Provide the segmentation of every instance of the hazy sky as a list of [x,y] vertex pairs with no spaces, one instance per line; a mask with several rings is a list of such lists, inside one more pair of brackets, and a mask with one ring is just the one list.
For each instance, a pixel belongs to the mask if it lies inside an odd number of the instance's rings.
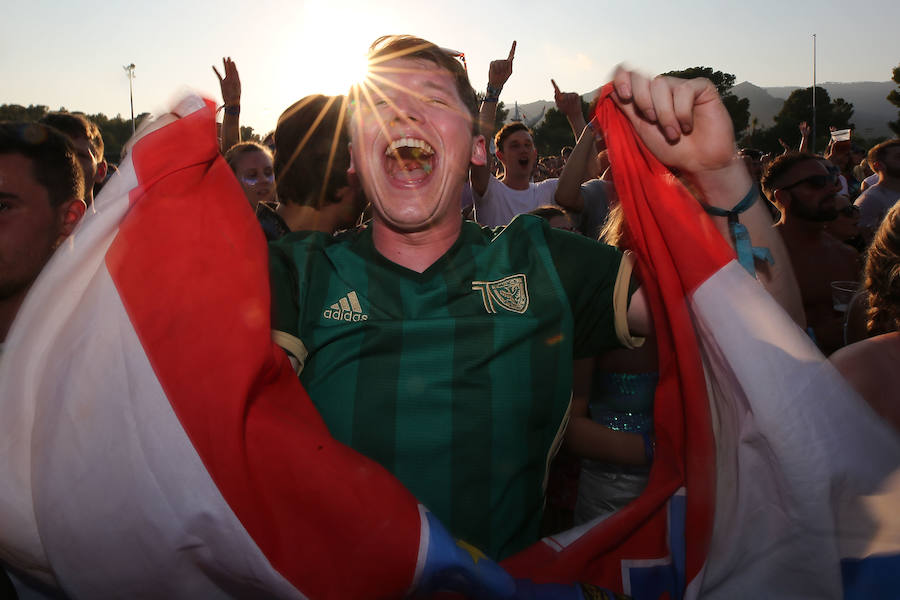
[[737,2],[714,0],[588,2],[557,0],[502,2],[460,0],[453,2],[372,0],[274,1],[195,0],[139,2],[35,0],[3,3],[4,32],[0,39],[0,103],[39,104],[113,116],[129,114],[128,83],[122,65],[136,63],[135,113],[161,111],[184,89],[198,90],[221,102],[218,83],[210,67],[227,54],[237,62],[243,86],[242,122],[262,133],[272,128],[282,110],[307,93],[344,93],[370,42],[387,33],[411,33],[465,53],[473,86],[480,91],[485,87],[489,60],[506,56],[513,38],[518,41],[514,72],[501,97],[508,104],[552,98],[551,76],[567,91],[587,92],[605,82],[616,64],[623,61],[651,73],[700,65],[711,66],[762,86],[812,85],[812,33],[817,34],[817,81],[886,81],[900,61],[900,3],[895,0],[834,1],[752,0]]

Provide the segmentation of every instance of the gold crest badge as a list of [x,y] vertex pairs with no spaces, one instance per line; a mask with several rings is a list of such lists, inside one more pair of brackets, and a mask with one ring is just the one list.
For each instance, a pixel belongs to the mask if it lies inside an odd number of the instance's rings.
[[496,305],[508,311],[521,314],[527,310],[529,303],[529,296],[527,286],[527,280],[525,274],[517,274],[494,281],[472,281],[472,291],[480,291],[485,308],[488,313],[497,313]]

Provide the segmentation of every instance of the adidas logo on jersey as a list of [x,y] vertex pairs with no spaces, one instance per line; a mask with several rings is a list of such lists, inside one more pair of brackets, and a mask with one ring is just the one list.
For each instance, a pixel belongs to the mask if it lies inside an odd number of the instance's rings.
[[356,292],[352,291],[327,308],[323,312],[323,318],[346,322],[356,322],[368,320],[368,315],[364,313],[361,306]]

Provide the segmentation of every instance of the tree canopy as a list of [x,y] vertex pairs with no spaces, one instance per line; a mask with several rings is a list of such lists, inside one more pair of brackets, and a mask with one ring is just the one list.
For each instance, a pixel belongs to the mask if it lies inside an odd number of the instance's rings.
[[[890,102],[896,106],[900,107],[900,91],[896,89],[890,92],[886,98]],[[898,136],[900,136],[900,111],[898,111],[898,118],[896,121],[892,121],[888,124],[891,130]],[[898,88],[900,88],[900,65],[899,65],[893,69],[892,77],[892,81],[898,84]]]
[[699,66],[665,73],[663,75],[688,79],[703,77],[709,79],[716,88],[733,122],[735,138],[739,139],[748,126],[750,118],[749,107],[749,99],[737,97],[730,91],[734,84],[736,79],[735,75],[703,66]]
[[[87,118],[96,124],[100,130],[104,143],[104,156],[109,162],[116,163],[120,162],[121,150],[124,145],[132,135],[131,120],[120,115],[110,118],[100,112],[96,114],[84,114]],[[48,106],[40,105],[30,105],[26,107],[14,104],[2,104],[0,108],[0,120],[31,121],[38,121],[52,110]],[[139,122],[150,113],[142,113],[136,117],[134,121]],[[62,112],[67,110],[61,106],[58,110]]]

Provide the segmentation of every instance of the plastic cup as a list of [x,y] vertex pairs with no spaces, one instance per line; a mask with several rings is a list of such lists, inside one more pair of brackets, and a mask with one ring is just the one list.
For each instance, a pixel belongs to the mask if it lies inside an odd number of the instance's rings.
[[846,313],[849,303],[860,287],[859,283],[855,281],[835,281],[830,283],[832,293],[833,307],[836,312]]
[[842,130],[835,130],[831,132],[831,137],[834,142],[846,141],[850,141],[851,137],[851,129],[844,129]]

